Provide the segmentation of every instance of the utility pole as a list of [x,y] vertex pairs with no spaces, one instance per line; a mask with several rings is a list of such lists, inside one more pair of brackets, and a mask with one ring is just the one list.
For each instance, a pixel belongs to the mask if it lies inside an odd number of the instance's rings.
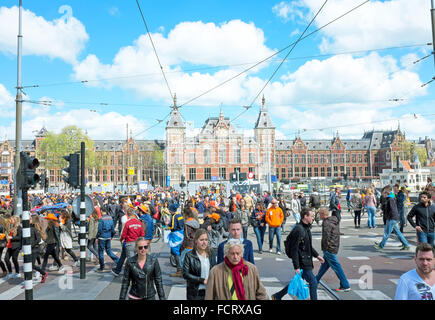
[[22,0],[19,0],[19,25],[17,45],[17,83],[16,106],[16,128],[15,137],[16,141],[15,148],[14,171],[14,199],[13,203],[14,207],[14,215],[21,216],[22,212],[22,201],[21,190],[19,190],[18,181],[19,170],[20,162],[20,153],[22,149],[22,142],[21,144],[22,136],[22,96],[21,91],[22,87],[21,80],[21,68],[22,46]]
[[86,216],[85,193],[85,142],[81,142],[81,153],[80,176],[80,231],[79,235],[80,255],[80,279],[86,279],[86,235],[87,237],[86,230]]
[[431,13],[432,31],[432,37],[433,53],[432,53],[434,56],[434,64],[435,62],[435,0],[431,0]]

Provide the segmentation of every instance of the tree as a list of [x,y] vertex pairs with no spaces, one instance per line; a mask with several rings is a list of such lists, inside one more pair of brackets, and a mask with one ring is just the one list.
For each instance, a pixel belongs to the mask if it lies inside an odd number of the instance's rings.
[[94,143],[81,129],[74,126],[67,126],[58,134],[48,131],[46,135],[39,145],[37,152],[38,157],[45,169],[59,169],[64,167],[67,163],[63,156],[80,151],[81,142],[84,141],[86,146],[85,159],[86,168],[102,166],[97,159],[94,149]]

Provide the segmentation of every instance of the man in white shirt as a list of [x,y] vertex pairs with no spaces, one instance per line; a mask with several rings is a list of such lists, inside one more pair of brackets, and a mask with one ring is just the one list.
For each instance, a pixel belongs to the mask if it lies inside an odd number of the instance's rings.
[[401,276],[396,289],[395,300],[435,300],[435,262],[434,253],[435,249],[429,243],[421,243],[417,246],[415,258],[416,269],[409,271]]

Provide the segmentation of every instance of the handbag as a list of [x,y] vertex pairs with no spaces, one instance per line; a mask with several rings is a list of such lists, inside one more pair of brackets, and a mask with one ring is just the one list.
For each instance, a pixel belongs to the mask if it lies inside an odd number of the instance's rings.
[[306,300],[309,296],[309,290],[308,286],[302,278],[302,276],[303,270],[302,270],[294,276],[288,286],[288,291],[286,292],[290,295],[298,297],[299,300]]
[[260,225],[260,221],[258,219],[254,218],[253,219],[250,215],[249,220],[249,222],[251,226],[255,228],[255,227],[259,227]]

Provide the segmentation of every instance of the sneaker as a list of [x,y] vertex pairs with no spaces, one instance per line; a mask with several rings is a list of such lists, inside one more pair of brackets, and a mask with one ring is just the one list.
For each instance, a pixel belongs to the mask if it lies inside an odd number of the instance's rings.
[[273,249],[270,249],[269,252],[272,253],[273,253]]
[[46,271],[44,275],[42,275],[41,282],[42,283],[44,283],[48,275],[48,274]]
[[405,246],[403,245],[400,250],[407,251],[409,251],[410,250],[410,246]]
[[104,268],[99,268],[95,271],[99,273],[100,273],[104,272]]
[[118,277],[120,274],[116,272],[116,268],[112,268],[111,270],[112,274],[116,277]]
[[51,265],[48,269],[50,270],[48,271],[55,271],[59,270],[59,267],[55,265]]
[[337,292],[347,292],[351,291],[351,290],[350,286],[349,288],[338,288],[334,290]]
[[378,242],[375,242],[375,247],[377,250],[381,250],[384,249],[380,246]]
[[261,254],[264,252],[261,250],[260,249],[258,253]]
[[276,253],[279,255],[281,255],[281,252],[279,251]]
[[11,275],[11,279],[16,279],[21,278],[21,275],[19,273],[15,273]]
[[63,274],[65,272],[65,268],[63,265],[57,270],[59,274]]

